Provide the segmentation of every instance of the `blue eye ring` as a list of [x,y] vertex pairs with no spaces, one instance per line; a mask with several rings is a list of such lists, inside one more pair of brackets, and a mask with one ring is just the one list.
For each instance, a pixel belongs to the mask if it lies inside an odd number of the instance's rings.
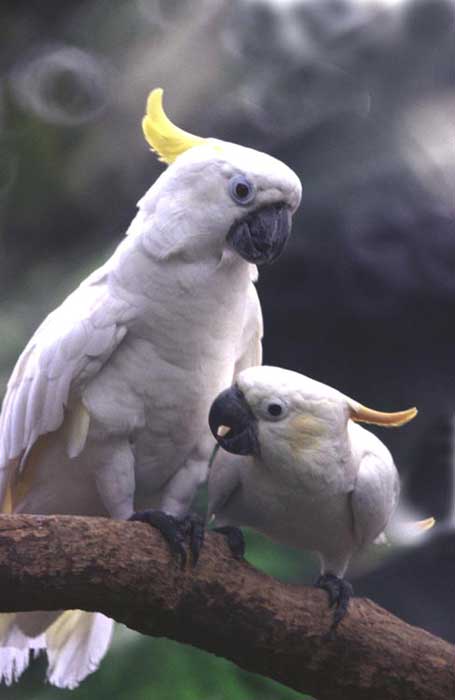
[[234,175],[229,181],[229,193],[233,201],[237,204],[245,206],[249,204],[254,200],[256,192],[254,187],[244,175]]
[[280,421],[288,415],[289,411],[287,402],[277,397],[269,397],[261,403],[260,410],[261,417],[268,421]]

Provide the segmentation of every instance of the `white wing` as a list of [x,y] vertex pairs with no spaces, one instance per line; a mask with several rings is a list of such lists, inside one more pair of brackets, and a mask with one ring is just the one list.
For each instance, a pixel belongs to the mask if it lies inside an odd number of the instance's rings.
[[234,378],[244,369],[262,364],[262,347],[263,325],[262,313],[260,303],[256,289],[253,283],[251,283],[248,290],[248,295],[245,307],[245,312],[243,324],[243,331],[240,346],[238,349],[237,358],[234,371]]
[[125,302],[114,297],[108,288],[105,274],[102,268],[94,273],[53,312],[49,315],[35,333],[20,356],[9,381],[4,399],[0,421],[0,501],[1,505],[12,466],[23,460],[39,436],[57,429],[63,421],[65,408],[72,400],[77,398],[82,387],[102,366],[126,334],[126,322],[132,314],[131,307]]
[[[219,449],[209,472],[208,491],[208,517],[220,515],[219,521],[222,522],[222,509],[235,494],[241,483],[239,471],[242,467],[242,463],[250,458],[230,454]],[[242,370],[252,366],[256,366],[262,364],[262,347],[263,325],[262,313],[260,303],[256,289],[253,283],[257,280],[257,267],[252,266],[251,284],[249,288],[245,311],[242,336],[235,366],[233,380]]]
[[352,495],[352,506],[354,530],[358,545],[362,547],[372,542],[383,532],[397,505],[399,494],[399,480],[397,471],[390,455],[388,459],[384,459],[385,456],[370,452],[365,454],[361,460],[357,479]]
[[240,471],[245,462],[250,458],[231,454],[219,449],[212,464],[209,474],[208,485],[208,509],[207,518],[209,519],[214,515],[217,519],[217,523],[225,524],[223,520],[223,509],[241,486]]

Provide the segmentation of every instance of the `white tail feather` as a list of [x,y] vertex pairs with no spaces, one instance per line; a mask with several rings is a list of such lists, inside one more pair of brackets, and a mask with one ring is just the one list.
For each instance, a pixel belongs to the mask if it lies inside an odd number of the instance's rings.
[[18,649],[10,647],[5,648],[0,648],[0,682],[4,683],[8,686],[14,682],[18,681],[20,677],[29,664],[30,648]]
[[[381,537],[384,537],[386,543],[399,546],[411,546],[421,543],[429,530],[433,528],[436,522],[432,516],[421,520],[411,508],[400,503],[399,507],[395,512]],[[385,543],[382,539],[379,543]]]
[[60,688],[75,688],[88,675],[97,669],[109,646],[111,640],[113,628],[113,621],[100,613],[92,613],[76,610],[63,613],[46,632],[46,643],[49,666],[47,674],[47,678],[50,683]]
[[77,610],[62,612],[43,633],[31,638],[24,633],[23,628],[36,633],[42,630],[44,625],[54,619],[56,613],[13,613],[0,615],[0,681],[9,685],[18,680],[29,663],[30,651],[46,650],[48,658],[47,678],[50,683],[60,688],[74,688],[88,675],[97,669],[110,644],[113,628],[113,621],[100,613],[90,613]]
[[45,638],[42,634],[32,639],[26,636],[18,627],[15,623],[16,613],[0,614],[0,683],[4,682],[7,686],[18,680],[29,664],[30,655],[30,651],[35,650],[45,649]]

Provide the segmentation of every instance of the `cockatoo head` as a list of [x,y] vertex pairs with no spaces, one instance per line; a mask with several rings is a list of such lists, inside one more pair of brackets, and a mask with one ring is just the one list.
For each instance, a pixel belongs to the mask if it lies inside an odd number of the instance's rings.
[[149,94],[147,112],[142,123],[147,141],[162,161],[171,165],[159,178],[140,203],[143,208],[156,211],[163,206],[161,220],[167,220],[180,227],[181,237],[202,238],[207,246],[234,251],[249,263],[260,264],[274,261],[282,251],[291,231],[291,218],[299,205],[301,197],[301,184],[295,173],[280,161],[262,152],[212,138],[202,138],[184,132],[169,121],[162,108],[162,90],[158,89]]
[[417,413],[415,408],[394,413],[384,413],[367,408],[333,388],[295,372],[275,367],[261,366],[246,369],[240,373],[235,384],[220,394],[213,403],[209,415],[210,428],[221,447],[235,454],[263,456],[264,451],[283,456],[290,452],[300,454],[307,449],[314,449],[316,444],[326,443],[338,444],[340,435],[346,432],[346,426],[349,419],[386,426],[399,426],[411,420]]

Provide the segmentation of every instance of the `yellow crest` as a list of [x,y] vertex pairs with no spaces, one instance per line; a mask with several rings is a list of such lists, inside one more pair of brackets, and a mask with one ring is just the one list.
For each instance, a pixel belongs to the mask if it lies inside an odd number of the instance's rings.
[[159,88],[155,88],[149,95],[147,101],[146,114],[142,121],[142,126],[145,137],[152,150],[158,155],[159,160],[168,164],[174,162],[177,157],[184,152],[193,147],[208,142],[204,138],[193,135],[181,129],[172,123],[166,115],[163,109],[162,102],[163,89]]

